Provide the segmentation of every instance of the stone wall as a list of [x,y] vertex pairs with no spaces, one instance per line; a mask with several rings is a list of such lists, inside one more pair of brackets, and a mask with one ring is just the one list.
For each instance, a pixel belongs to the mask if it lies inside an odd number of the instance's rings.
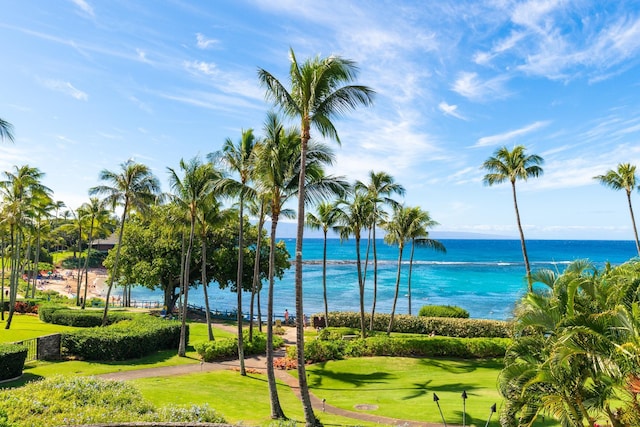
[[38,356],[37,355],[38,360],[56,360],[61,358],[61,334],[53,334],[51,335],[43,336],[38,338],[37,348]]

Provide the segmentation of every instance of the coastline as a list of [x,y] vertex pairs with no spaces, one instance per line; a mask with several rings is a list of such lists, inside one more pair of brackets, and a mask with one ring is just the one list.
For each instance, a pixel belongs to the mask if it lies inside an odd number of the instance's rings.
[[[48,277],[44,274],[37,282],[37,289],[41,291],[53,290],[68,298],[75,299],[78,286],[78,269],[59,269],[54,272]],[[103,268],[92,268],[88,270],[87,279],[87,299],[96,298],[105,299],[106,293],[106,285],[107,271]],[[80,292],[81,298],[84,294],[84,280],[83,278]]]

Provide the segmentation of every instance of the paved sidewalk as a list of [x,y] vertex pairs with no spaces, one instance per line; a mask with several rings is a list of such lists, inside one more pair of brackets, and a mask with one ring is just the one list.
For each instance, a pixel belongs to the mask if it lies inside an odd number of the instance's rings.
[[[109,373],[97,376],[101,378],[126,381],[141,378],[174,376],[202,372],[207,372],[221,370],[239,370],[239,360],[229,360],[215,363],[203,362],[183,365],[161,367]],[[323,401],[312,393],[309,393],[314,411],[328,413],[358,420],[380,424],[407,427],[441,427],[442,423],[430,423],[390,418],[367,413],[347,410],[333,406]],[[276,378],[289,386],[294,394],[300,399],[299,383],[297,379],[284,370],[275,369]],[[266,356],[261,355],[245,358],[245,368],[266,374]],[[295,345],[296,333],[296,328],[286,328],[284,339],[286,345]],[[284,350],[280,349],[275,356],[280,357],[284,356]],[[231,332],[235,332],[235,327],[229,326]],[[215,325],[226,329],[227,325]],[[453,424],[446,424],[451,427],[460,427]]]

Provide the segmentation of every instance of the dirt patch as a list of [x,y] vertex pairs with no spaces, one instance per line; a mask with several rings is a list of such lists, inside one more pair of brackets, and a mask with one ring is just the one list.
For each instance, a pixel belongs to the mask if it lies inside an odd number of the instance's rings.
[[358,404],[353,407],[357,410],[364,410],[371,411],[376,410],[378,409],[378,405],[368,404]]

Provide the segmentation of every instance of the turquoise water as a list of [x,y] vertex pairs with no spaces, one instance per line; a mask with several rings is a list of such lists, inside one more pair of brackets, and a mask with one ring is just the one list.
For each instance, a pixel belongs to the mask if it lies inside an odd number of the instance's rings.
[[[442,239],[448,253],[444,254],[420,247],[416,248],[412,276],[412,313],[416,314],[422,305],[431,304],[457,305],[467,309],[473,318],[509,319],[515,303],[526,291],[525,271],[519,240],[484,240]],[[543,240],[526,241],[532,269],[550,268],[561,272],[572,260],[589,259],[601,268],[606,262],[618,265],[637,255],[634,241]],[[342,242],[338,239],[329,239],[328,244],[327,284],[329,311],[359,311],[359,297],[357,277],[355,244],[353,240]],[[323,311],[322,280],[322,239],[305,239],[303,247],[303,278],[305,311],[309,315]],[[394,297],[398,255],[398,249],[379,240],[377,244],[379,264],[376,312],[390,312]],[[292,314],[295,308],[294,268],[290,267],[281,281],[275,281],[274,310],[278,316],[287,308]],[[235,307],[236,295],[226,290],[220,290],[213,282],[209,288],[210,304],[213,309],[229,310]],[[407,281],[410,244],[404,252],[397,313],[408,313]],[[371,308],[373,287],[373,271],[370,265],[367,275],[365,297],[365,307],[368,312]],[[134,288],[133,299],[161,299],[161,293]],[[204,306],[202,289],[198,288],[189,293],[189,302]],[[294,253],[295,239],[285,239],[289,252]],[[364,262],[367,241],[362,241],[361,251]],[[263,313],[266,313],[266,293],[262,296]],[[242,312],[248,312],[249,293],[244,299],[247,303]]]

